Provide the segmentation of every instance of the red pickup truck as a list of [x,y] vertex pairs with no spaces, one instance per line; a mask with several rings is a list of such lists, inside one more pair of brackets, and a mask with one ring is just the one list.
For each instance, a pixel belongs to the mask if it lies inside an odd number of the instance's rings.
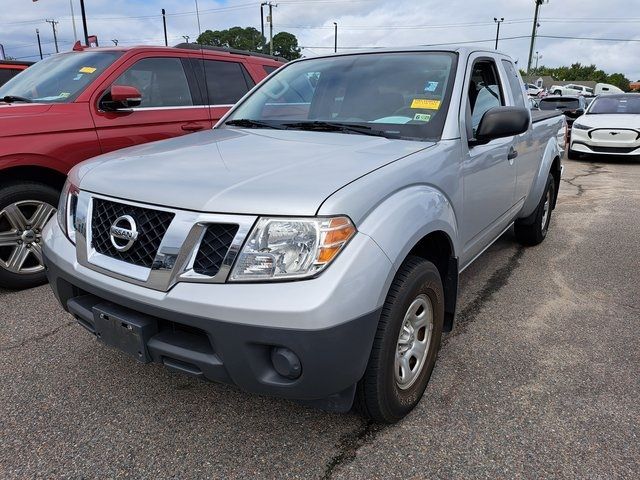
[[122,148],[211,128],[231,106],[256,84],[282,64],[283,59],[234,50],[183,44],[174,47],[86,48],[76,44],[73,51],[53,56],[41,61],[0,87],[0,288],[27,288],[45,282],[44,269],[41,262],[41,229],[54,212],[67,172],[77,163],[91,157]]
[[19,73],[27,68],[33,64],[33,62],[12,61],[8,60],[2,60],[0,63],[0,86],[1,86],[12,78]]

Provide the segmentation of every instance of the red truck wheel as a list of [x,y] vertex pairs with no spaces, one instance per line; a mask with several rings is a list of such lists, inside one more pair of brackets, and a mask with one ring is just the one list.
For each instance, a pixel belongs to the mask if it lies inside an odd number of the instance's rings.
[[56,189],[44,184],[33,182],[22,182],[8,184],[0,188],[0,288],[21,289],[33,287],[45,283],[46,279],[44,268],[42,264],[42,230],[47,222],[55,213],[59,193]]

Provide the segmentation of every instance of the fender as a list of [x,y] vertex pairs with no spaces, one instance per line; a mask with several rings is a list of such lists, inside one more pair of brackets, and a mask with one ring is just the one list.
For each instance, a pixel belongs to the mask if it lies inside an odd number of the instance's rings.
[[543,157],[536,175],[518,218],[525,218],[531,215],[536,208],[542,196],[545,187],[549,172],[550,172],[555,159],[561,157],[561,153],[555,136],[548,140],[544,152]]
[[358,228],[360,232],[370,237],[378,244],[397,270],[411,250],[421,239],[430,233],[438,231],[444,232],[451,239],[452,256],[457,256],[458,246],[458,226],[455,212],[451,203],[444,193],[430,185],[411,185],[396,192],[377,205],[361,223]]
[[66,175],[71,166],[57,159],[46,155],[29,153],[20,153],[16,154],[9,154],[0,156],[0,172],[9,169],[17,167],[38,167],[45,168],[49,170],[55,171],[61,174]]

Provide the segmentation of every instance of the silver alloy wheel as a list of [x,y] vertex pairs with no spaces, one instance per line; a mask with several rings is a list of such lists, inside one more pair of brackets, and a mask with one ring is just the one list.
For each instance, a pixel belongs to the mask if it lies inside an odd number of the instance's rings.
[[35,200],[26,200],[7,205],[0,212],[0,267],[17,274],[31,274],[41,272],[44,268],[42,264],[42,230],[47,222],[56,211],[54,207],[47,203]]
[[402,390],[410,388],[418,378],[425,364],[433,331],[433,308],[430,298],[425,294],[420,294],[411,304],[405,314],[396,347],[394,367],[396,384]]
[[551,206],[550,208],[551,202],[551,189],[548,189],[546,193],[545,200],[543,207],[543,213],[541,223],[542,232],[545,232],[548,226],[547,224],[549,217]]

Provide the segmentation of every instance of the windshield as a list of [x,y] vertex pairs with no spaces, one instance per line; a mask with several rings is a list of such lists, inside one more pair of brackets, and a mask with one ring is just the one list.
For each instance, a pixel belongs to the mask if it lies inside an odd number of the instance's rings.
[[575,99],[559,98],[543,98],[539,103],[539,108],[542,110],[554,110],[558,109],[563,110],[574,110],[579,108],[580,104],[579,100]]
[[590,114],[640,114],[640,96],[630,95],[628,96],[622,96],[618,97],[614,96],[597,97],[592,103],[588,112]]
[[339,125],[353,127],[341,130],[347,133],[379,134],[385,136],[419,139],[436,139],[441,136],[450,98],[457,57],[454,53],[434,52],[416,53],[380,53],[342,56],[304,60],[284,67],[264,84],[235,110],[225,123],[246,126],[248,119],[261,128],[284,128],[307,129]]
[[110,65],[111,65],[120,54],[116,52],[73,52],[52,56],[35,64],[12,79],[0,88],[0,99],[7,96],[20,97],[36,102],[50,102],[63,103],[73,101],[85,88],[90,83]]

